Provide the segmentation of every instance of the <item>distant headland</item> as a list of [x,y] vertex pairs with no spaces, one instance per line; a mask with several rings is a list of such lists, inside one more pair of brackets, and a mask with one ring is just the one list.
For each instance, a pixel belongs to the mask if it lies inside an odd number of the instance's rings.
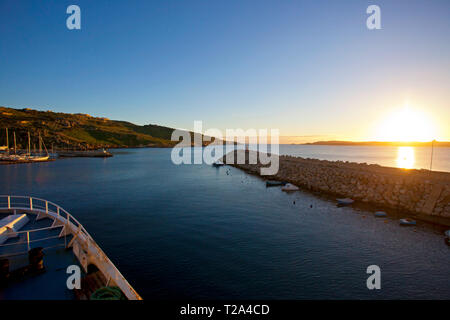
[[[347,141],[336,141],[320,141],[309,143],[303,143],[299,145],[323,145],[334,146],[332,145],[339,146],[388,146],[397,147],[401,146],[418,147],[427,147],[431,146],[431,142],[401,142],[393,141],[395,142],[375,141],[363,141],[359,142]],[[434,141],[433,144],[434,147],[450,147],[450,141]]]
[[[87,114],[73,114],[48,111],[40,111],[27,108],[17,109],[0,106],[0,145],[6,145],[6,127],[9,131],[9,146],[13,146],[13,134],[16,138],[17,148],[25,148],[28,143],[28,131],[33,139],[40,134],[47,147],[79,149],[90,149],[124,147],[173,147],[177,142],[171,140],[171,135],[174,129],[167,127],[151,124],[140,126],[129,122],[112,120],[102,117],[94,117]],[[35,142],[32,140],[32,147]]]

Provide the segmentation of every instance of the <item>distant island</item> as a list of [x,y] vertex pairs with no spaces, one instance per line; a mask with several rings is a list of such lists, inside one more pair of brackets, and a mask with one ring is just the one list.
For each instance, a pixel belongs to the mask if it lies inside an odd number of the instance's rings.
[[[420,147],[431,147],[431,142],[395,142],[373,141],[364,141],[360,142],[344,141],[317,141],[319,142],[308,143],[304,143],[300,145],[329,145],[334,146],[332,145],[339,146],[388,146],[397,147],[401,146]],[[450,147],[450,141],[434,141],[433,145],[436,147]]]

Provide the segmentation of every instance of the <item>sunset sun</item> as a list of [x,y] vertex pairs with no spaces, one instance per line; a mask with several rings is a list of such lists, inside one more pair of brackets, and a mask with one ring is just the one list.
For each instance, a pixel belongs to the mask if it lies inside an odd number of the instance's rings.
[[436,136],[435,128],[432,122],[426,113],[414,109],[406,105],[402,108],[393,112],[386,117],[377,128],[376,139],[380,141],[401,141],[403,142],[410,141],[422,142],[434,140]]

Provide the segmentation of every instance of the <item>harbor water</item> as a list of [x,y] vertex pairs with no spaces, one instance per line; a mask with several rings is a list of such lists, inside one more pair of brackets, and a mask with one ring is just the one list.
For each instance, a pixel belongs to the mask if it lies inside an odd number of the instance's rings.
[[[171,149],[121,149],[113,150],[114,157],[105,159],[91,158],[72,158],[43,163],[0,166],[0,194],[35,196],[52,201],[62,206],[79,220],[138,292],[146,299],[435,299],[450,299],[450,247],[445,244],[442,227],[421,222],[415,227],[399,227],[400,213],[388,212],[388,218],[374,218],[375,208],[357,206],[337,207],[334,199],[302,191],[286,194],[278,187],[266,188],[264,180],[228,166],[218,167],[207,165],[174,165],[170,160]],[[366,285],[367,267],[375,264],[381,268],[381,290],[369,290]]]

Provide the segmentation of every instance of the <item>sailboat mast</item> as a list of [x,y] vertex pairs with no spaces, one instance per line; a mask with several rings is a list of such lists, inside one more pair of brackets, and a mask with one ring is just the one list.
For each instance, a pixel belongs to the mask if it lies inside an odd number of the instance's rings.
[[16,156],[16,135],[14,130],[14,153]]
[[40,132],[39,133],[39,154],[43,153],[42,152],[42,144]]
[[8,156],[9,154],[9,141],[8,132],[8,128],[6,128],[6,136],[7,150]]
[[30,133],[28,130],[28,155],[31,155],[31,142]]

